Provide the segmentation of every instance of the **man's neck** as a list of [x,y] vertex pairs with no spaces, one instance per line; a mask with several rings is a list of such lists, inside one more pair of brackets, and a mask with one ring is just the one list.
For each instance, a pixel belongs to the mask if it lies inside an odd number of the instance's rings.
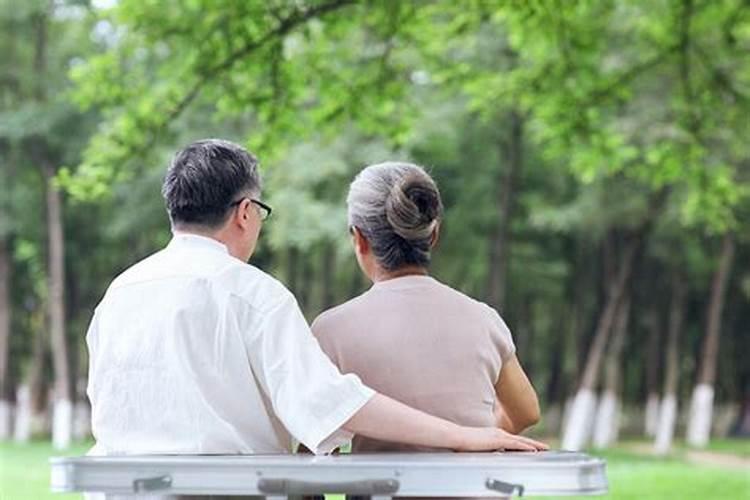
[[226,243],[221,236],[221,231],[213,230],[199,226],[188,226],[182,225],[177,227],[173,227],[172,230],[173,234],[178,235],[195,235],[213,239],[222,243],[226,245]]
[[173,227],[172,231],[174,235],[194,235],[215,240],[226,247],[230,255],[239,258],[233,250],[233,248],[225,234],[220,230],[218,231],[196,226],[181,226],[179,227]]

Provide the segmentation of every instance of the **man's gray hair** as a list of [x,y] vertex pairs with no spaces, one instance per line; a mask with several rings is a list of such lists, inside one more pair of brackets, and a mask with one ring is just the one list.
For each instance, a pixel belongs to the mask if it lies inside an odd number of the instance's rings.
[[246,193],[256,196],[260,193],[261,186],[257,159],[249,152],[239,145],[220,139],[206,139],[192,143],[176,154],[167,172],[162,189],[170,219],[174,226],[187,225],[196,225],[214,228],[224,223],[228,217],[231,206],[237,197]]
[[410,265],[427,266],[430,261],[430,250],[434,231],[442,215],[443,207],[438,188],[433,180],[422,167],[411,163],[387,162],[366,167],[356,176],[350,187],[347,199],[349,225],[357,228],[369,242],[380,265],[385,269],[391,271]]

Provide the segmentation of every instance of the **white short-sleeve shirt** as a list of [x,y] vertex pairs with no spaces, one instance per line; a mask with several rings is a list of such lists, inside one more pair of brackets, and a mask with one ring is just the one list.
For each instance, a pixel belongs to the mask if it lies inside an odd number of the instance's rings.
[[87,336],[90,360],[88,393],[92,406],[92,431],[97,443],[91,454],[174,453],[199,454],[224,453],[284,453],[292,451],[292,437],[317,453],[325,453],[351,439],[351,435],[339,428],[375,394],[356,375],[342,375],[321,350],[292,295],[281,283],[258,269],[229,255],[226,246],[215,240],[191,234],[177,234],[167,247],[133,266],[114,280],[95,312]]

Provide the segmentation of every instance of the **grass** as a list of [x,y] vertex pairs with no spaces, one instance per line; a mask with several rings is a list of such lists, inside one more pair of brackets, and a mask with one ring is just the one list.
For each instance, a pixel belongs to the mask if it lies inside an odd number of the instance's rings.
[[46,499],[61,500],[80,500],[83,495],[75,494],[54,494],[49,491],[49,472],[48,457],[53,456],[72,456],[85,454],[87,450],[91,447],[91,443],[82,443],[73,445],[70,449],[62,451],[54,451],[49,442],[33,442],[28,444],[0,443],[0,500],[42,500]]
[[595,454],[606,459],[610,491],[609,497],[615,499],[746,499],[750,498],[750,470],[710,465],[699,465],[687,462],[679,455],[667,458],[646,456],[623,450],[615,449]]
[[[595,454],[607,459],[610,494],[605,498],[618,499],[750,499],[750,472],[749,468],[688,464],[680,450],[669,458],[660,458],[643,455],[627,449],[617,448]],[[80,495],[53,494],[49,492],[49,474],[48,457],[52,455],[81,455],[90,447],[89,443],[76,445],[61,453],[54,452],[48,442],[34,442],[26,445],[0,442],[0,500],[62,500],[81,499]],[[708,449],[713,452],[747,457],[750,450],[750,440],[716,440]]]
[[745,458],[750,458],[750,439],[717,439],[710,442],[706,449],[708,451],[733,454],[734,455],[738,455]]

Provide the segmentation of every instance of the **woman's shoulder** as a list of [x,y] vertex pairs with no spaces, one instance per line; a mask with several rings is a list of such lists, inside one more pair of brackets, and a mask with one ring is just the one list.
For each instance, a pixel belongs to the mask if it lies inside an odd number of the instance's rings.
[[332,307],[320,313],[313,321],[311,325],[314,334],[317,336],[322,332],[332,331],[332,327],[337,327],[337,326],[350,321],[357,321],[367,310],[367,298],[369,291],[365,292],[346,301],[338,305]]
[[436,289],[446,300],[451,302],[464,310],[467,314],[476,315],[477,318],[492,320],[492,316],[497,314],[494,308],[483,302],[458,289],[444,283],[438,280],[434,280]]
[[452,297],[460,306],[460,311],[453,311],[454,313],[458,312],[471,324],[478,327],[477,332],[481,331],[499,350],[502,361],[506,361],[515,351],[514,341],[510,330],[496,309],[486,303],[476,299],[460,291],[447,286],[443,285],[447,290],[443,293],[450,293]]

